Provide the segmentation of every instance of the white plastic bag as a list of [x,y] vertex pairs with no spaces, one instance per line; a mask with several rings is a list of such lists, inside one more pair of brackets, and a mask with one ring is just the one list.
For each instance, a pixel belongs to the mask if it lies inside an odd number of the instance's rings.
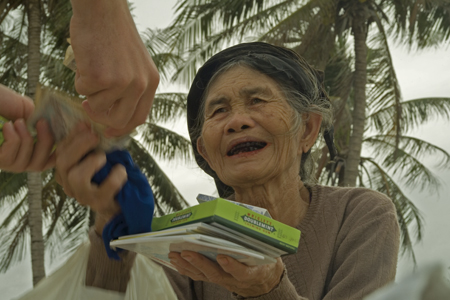
[[35,300],[39,299],[54,300],[100,300],[104,299],[113,300],[134,300],[149,299],[168,300],[177,299],[175,294],[162,268],[147,258],[138,254],[131,270],[131,274],[126,293],[122,293],[105,290],[98,288],[85,286],[85,280],[86,270],[89,253],[90,243],[86,242],[80,246],[64,265],[48,277],[39,282],[34,289],[21,297],[17,300]]
[[368,296],[365,300],[450,300],[450,286],[443,274],[443,268],[441,264],[437,263],[424,266],[416,272],[405,278],[398,283],[394,283],[379,290]]

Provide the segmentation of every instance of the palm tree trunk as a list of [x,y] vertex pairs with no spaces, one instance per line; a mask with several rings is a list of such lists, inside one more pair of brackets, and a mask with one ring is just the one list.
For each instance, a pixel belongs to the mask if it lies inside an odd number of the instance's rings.
[[[40,173],[28,173],[28,197],[29,205],[28,220],[30,229],[31,243],[31,251],[33,282],[35,286],[41,279],[45,277],[44,250],[44,245],[42,227],[42,181]],[[40,20],[41,14],[39,0],[28,0],[27,12],[28,16],[28,35],[27,90],[27,95],[33,99],[35,94],[37,83],[39,82],[40,68],[40,44],[41,24]]]
[[352,132],[349,143],[349,150],[346,162],[343,186],[355,186],[357,177],[360,160],[365,122],[366,95],[365,91],[367,78],[367,48],[366,44],[367,28],[365,23],[364,12],[362,8],[361,10],[357,11],[354,17],[352,27],[354,35],[355,63],[354,84],[353,82],[354,92],[354,107],[352,115]]

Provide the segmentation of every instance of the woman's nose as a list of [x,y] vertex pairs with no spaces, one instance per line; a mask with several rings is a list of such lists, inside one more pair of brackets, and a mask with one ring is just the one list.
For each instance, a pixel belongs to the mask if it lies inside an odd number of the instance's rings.
[[229,133],[239,132],[246,129],[254,127],[255,123],[253,119],[246,113],[240,112],[236,112],[231,115],[229,120],[227,124],[226,125],[225,130],[228,134]]

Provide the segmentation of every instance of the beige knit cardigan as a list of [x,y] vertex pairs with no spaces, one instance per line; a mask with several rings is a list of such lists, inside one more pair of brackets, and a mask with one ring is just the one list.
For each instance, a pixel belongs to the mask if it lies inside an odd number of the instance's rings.
[[[269,293],[252,299],[267,300],[309,299],[314,300],[360,299],[395,279],[397,260],[399,246],[399,229],[395,208],[391,200],[383,194],[368,189],[331,187],[317,185],[312,188],[311,203],[306,215],[297,228],[302,232],[298,253],[282,257],[285,267],[285,272],[279,285]],[[133,259],[125,259],[122,264],[110,263],[102,247],[94,246],[91,251],[86,284],[111,289],[111,281],[118,282],[121,287],[128,280],[129,266]],[[196,282],[169,269],[165,270],[179,299],[192,300],[201,300],[244,299],[215,284],[203,282]],[[100,238],[91,233],[90,237],[92,244],[101,245]],[[108,279],[109,283],[101,278]]]

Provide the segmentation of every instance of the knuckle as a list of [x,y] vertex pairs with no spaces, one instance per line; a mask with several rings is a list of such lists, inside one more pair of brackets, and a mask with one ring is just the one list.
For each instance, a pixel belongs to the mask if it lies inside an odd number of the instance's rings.
[[141,95],[146,91],[148,84],[147,80],[144,79],[146,78],[138,77],[133,82],[133,90],[140,94]]

